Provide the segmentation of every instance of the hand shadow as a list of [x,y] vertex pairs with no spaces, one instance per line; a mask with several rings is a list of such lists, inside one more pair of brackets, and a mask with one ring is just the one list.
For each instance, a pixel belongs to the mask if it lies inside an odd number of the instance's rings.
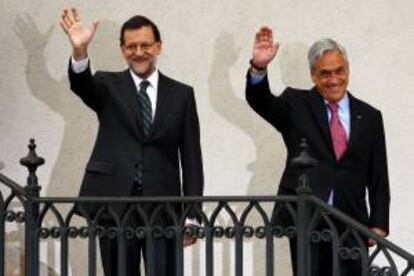
[[[237,97],[230,81],[230,72],[232,67],[239,57],[240,50],[236,47],[233,35],[229,33],[221,33],[217,39],[215,44],[214,53],[211,71],[209,79],[209,88],[210,101],[215,111],[229,122],[236,126],[251,139],[255,146],[256,154],[256,158],[247,165],[247,169],[253,173],[248,185],[247,195],[260,195],[269,194],[269,189],[274,191],[275,195],[277,190],[277,180],[281,170],[274,165],[282,162],[284,148],[282,144],[276,140],[276,132],[265,124],[251,109],[245,100]],[[252,242],[252,248],[253,264],[252,262],[253,275],[262,275],[265,265],[265,243],[256,240]],[[223,256],[223,275],[227,275],[230,270],[229,266],[231,262],[229,255]],[[256,226],[263,225],[258,216],[253,214],[248,224]],[[225,248],[231,244],[224,244]],[[231,252],[231,250],[225,250],[225,252]],[[244,81],[243,77],[240,81]]]
[[[239,57],[240,50],[236,47],[233,34],[224,32],[218,36],[215,45],[212,66],[209,78],[209,94],[211,104],[216,112],[229,122],[236,126],[251,139],[255,146],[256,152],[256,158],[247,165],[247,169],[253,173],[249,182],[247,195],[269,195],[270,190],[276,195],[279,181],[285,161],[286,151],[282,139],[277,139],[278,133],[254,112],[248,105],[246,101],[237,97],[231,83],[230,71]],[[286,86],[301,87],[309,87],[309,71],[306,65],[306,46],[300,43],[293,43],[283,47],[278,55],[283,82]],[[252,241],[253,259],[252,263],[253,275],[262,275],[266,266],[265,247],[264,241]],[[275,248],[282,253],[277,255],[275,267],[282,267],[290,263],[288,244],[285,242]],[[249,225],[260,226],[263,222],[258,214],[252,214],[249,220]],[[230,255],[223,256],[223,275],[229,275]],[[270,215],[271,206],[265,211]],[[231,245],[224,243],[224,248]],[[232,250],[223,250],[227,253]]]
[[[50,182],[42,184],[47,196],[77,196],[86,163],[90,154],[96,134],[97,120],[95,115],[70,91],[66,75],[62,80],[57,80],[50,74],[47,64],[45,49],[51,38],[55,27],[50,25],[45,32],[41,31],[30,15],[26,14],[24,18],[20,17],[16,18],[13,30],[20,39],[27,53],[28,59],[26,65],[26,80],[32,95],[42,102],[54,112],[60,115],[64,121],[64,131],[59,153],[51,173]],[[91,46],[93,55],[104,68],[123,68],[119,53],[119,48],[113,49],[117,41],[117,25],[110,21],[102,21]],[[87,256],[86,243],[78,240],[71,240],[70,249],[70,255],[73,261],[71,268],[73,275],[83,275],[85,271]],[[48,265],[54,267],[55,257],[50,250],[48,256]],[[75,216],[73,223],[82,223],[83,221]],[[67,66],[69,59],[69,55],[65,65]],[[55,248],[54,244],[49,245]]]

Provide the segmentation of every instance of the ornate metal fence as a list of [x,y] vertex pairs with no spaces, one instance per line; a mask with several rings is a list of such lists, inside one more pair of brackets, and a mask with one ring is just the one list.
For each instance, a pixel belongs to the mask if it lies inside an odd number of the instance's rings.
[[[39,245],[42,239],[54,239],[60,241],[60,275],[69,275],[69,246],[72,239],[86,239],[88,244],[88,260],[87,275],[97,275],[97,239],[103,237],[117,239],[119,247],[118,259],[121,264],[125,262],[124,246],[130,239],[144,239],[147,245],[145,254],[149,256],[155,239],[170,239],[175,242],[176,275],[184,275],[183,235],[192,235],[201,240],[205,251],[205,275],[210,276],[214,275],[215,260],[214,241],[223,238],[231,240],[234,244],[234,274],[238,276],[243,275],[244,248],[246,239],[258,239],[264,241],[265,266],[263,270],[266,276],[274,275],[275,267],[275,242],[282,238],[288,238],[291,242],[293,252],[296,256],[296,275],[303,276],[311,275],[312,261],[312,246],[325,242],[332,251],[332,260],[326,260],[332,267],[332,275],[341,275],[341,270],[348,261],[357,261],[359,275],[414,275],[414,256],[396,245],[372,232],[368,228],[317,198],[307,187],[306,169],[314,165],[314,161],[308,156],[304,145],[300,156],[296,159],[297,165],[304,169],[304,173],[299,180],[299,187],[295,196],[224,196],[184,197],[72,198],[41,197],[35,170],[45,161],[36,155],[34,141],[30,140],[29,155],[21,160],[22,165],[26,166],[29,171],[27,184],[24,188],[1,173],[0,182],[4,184],[0,197],[0,276],[5,275],[5,262],[6,226],[10,224],[24,225],[25,241],[24,257],[25,275],[39,276]],[[74,224],[74,220],[79,217],[75,205],[94,204],[99,207],[93,215],[85,217],[83,225]],[[200,225],[186,225],[185,221],[190,213],[199,217]],[[153,266],[151,258],[147,257],[147,275],[154,276]],[[378,245],[368,254],[367,239],[374,239]],[[118,265],[118,275],[125,275],[125,265]],[[133,226],[129,223],[131,218],[138,219],[141,223]],[[112,226],[105,226],[101,221],[109,219],[113,222]],[[226,217],[226,223],[221,222],[220,217]],[[20,206],[20,210],[12,207],[12,204]],[[278,219],[284,217],[283,223]]]

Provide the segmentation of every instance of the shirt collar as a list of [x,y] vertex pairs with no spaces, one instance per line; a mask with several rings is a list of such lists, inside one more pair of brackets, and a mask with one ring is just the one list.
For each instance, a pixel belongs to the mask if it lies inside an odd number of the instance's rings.
[[[344,110],[344,111],[348,109],[349,109],[349,99],[348,92],[346,92],[343,98],[339,101],[337,103],[340,110]],[[324,100],[324,101],[326,105],[330,102],[325,99]]]
[[[157,89],[158,85],[159,73],[158,69],[155,69],[153,73],[146,79],[154,89]],[[130,72],[137,89],[139,89],[141,83],[144,79],[140,77],[136,74],[130,69]]]

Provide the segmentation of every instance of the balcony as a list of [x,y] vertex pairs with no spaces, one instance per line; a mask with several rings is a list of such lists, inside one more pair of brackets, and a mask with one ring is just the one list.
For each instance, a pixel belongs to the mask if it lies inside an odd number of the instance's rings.
[[[316,162],[306,154],[306,145],[302,145],[301,155],[296,159],[298,165],[304,170],[298,182],[297,194],[290,196],[216,196],[194,197],[154,197],[96,198],[88,197],[74,198],[40,197],[36,170],[45,161],[36,155],[33,139],[29,146],[29,155],[20,161],[29,171],[27,186],[22,186],[0,173],[0,181],[3,186],[0,193],[0,275],[34,275],[70,275],[70,255],[75,253],[71,244],[76,240],[82,240],[86,245],[88,257],[83,275],[98,275],[100,260],[97,248],[99,238],[117,239],[119,264],[125,263],[126,259],[124,248],[126,243],[133,239],[145,240],[147,259],[147,275],[156,276],[151,253],[156,239],[167,239],[175,242],[176,275],[195,275],[193,268],[190,272],[186,265],[189,261],[186,251],[182,246],[184,234],[198,237],[199,258],[190,258],[191,266],[197,267],[199,275],[246,275],[251,265],[247,248],[254,247],[254,252],[263,256],[261,268],[254,267],[267,276],[278,275],[277,259],[286,252],[277,251],[281,242],[293,241],[292,254],[296,254],[296,275],[303,276],[311,275],[313,260],[313,247],[323,243],[331,249],[333,258],[325,262],[332,267],[333,275],[341,275],[341,270],[349,262],[356,262],[361,275],[414,275],[414,256],[391,242],[373,233],[370,229],[316,197],[307,186],[306,170]],[[52,241],[59,245],[53,254],[59,258],[53,270],[41,266],[41,244]],[[6,259],[12,255],[15,241],[20,240],[24,243],[22,256],[15,252],[15,257],[22,258],[21,269]],[[83,206],[96,206],[95,212],[80,215]],[[199,224],[187,225],[185,220],[190,216],[198,218]],[[371,250],[367,250],[367,239],[375,240],[376,246]],[[119,265],[117,275],[125,275],[125,265]],[[230,267],[228,272],[219,272],[218,268]],[[25,238],[13,237],[13,233],[21,233]],[[224,258],[223,250],[228,253]],[[282,224],[279,217],[284,217]],[[132,220],[140,223],[131,224]]]

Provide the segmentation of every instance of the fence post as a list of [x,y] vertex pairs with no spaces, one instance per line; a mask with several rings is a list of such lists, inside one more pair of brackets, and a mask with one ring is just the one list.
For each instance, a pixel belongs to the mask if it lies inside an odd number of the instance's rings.
[[309,206],[308,197],[313,193],[309,187],[308,182],[307,170],[317,165],[317,160],[311,157],[308,151],[308,146],[305,138],[303,138],[299,147],[300,151],[298,156],[292,159],[291,164],[300,170],[301,174],[298,180],[298,188],[295,190],[298,196],[297,209],[297,259],[296,268],[298,276],[306,276],[310,275],[311,264],[310,261],[310,245],[308,237],[309,235],[307,228],[310,218],[311,211]]
[[40,226],[38,225],[39,211],[39,203],[32,200],[39,198],[41,188],[38,184],[38,180],[36,175],[36,171],[39,166],[44,164],[45,160],[37,155],[35,151],[36,145],[34,139],[30,139],[30,144],[28,145],[29,151],[28,155],[20,160],[20,163],[28,169],[29,173],[27,180],[27,186],[24,188],[28,191],[25,206],[25,276],[39,276],[39,241],[38,230]]
[[[311,266],[310,259],[310,251],[309,234],[307,228],[309,224],[310,217],[310,213],[309,204],[307,200],[308,196],[313,192],[307,187],[299,187],[296,191],[298,196],[297,217],[297,268],[298,276],[306,276],[310,275],[310,270]],[[306,184],[306,176],[302,175],[303,177],[301,181]]]
[[[6,211],[2,192],[0,190],[0,276],[4,276],[5,274],[5,244],[6,246],[5,240],[6,236],[5,235],[5,217]],[[0,160],[0,170],[3,169],[4,165]]]

